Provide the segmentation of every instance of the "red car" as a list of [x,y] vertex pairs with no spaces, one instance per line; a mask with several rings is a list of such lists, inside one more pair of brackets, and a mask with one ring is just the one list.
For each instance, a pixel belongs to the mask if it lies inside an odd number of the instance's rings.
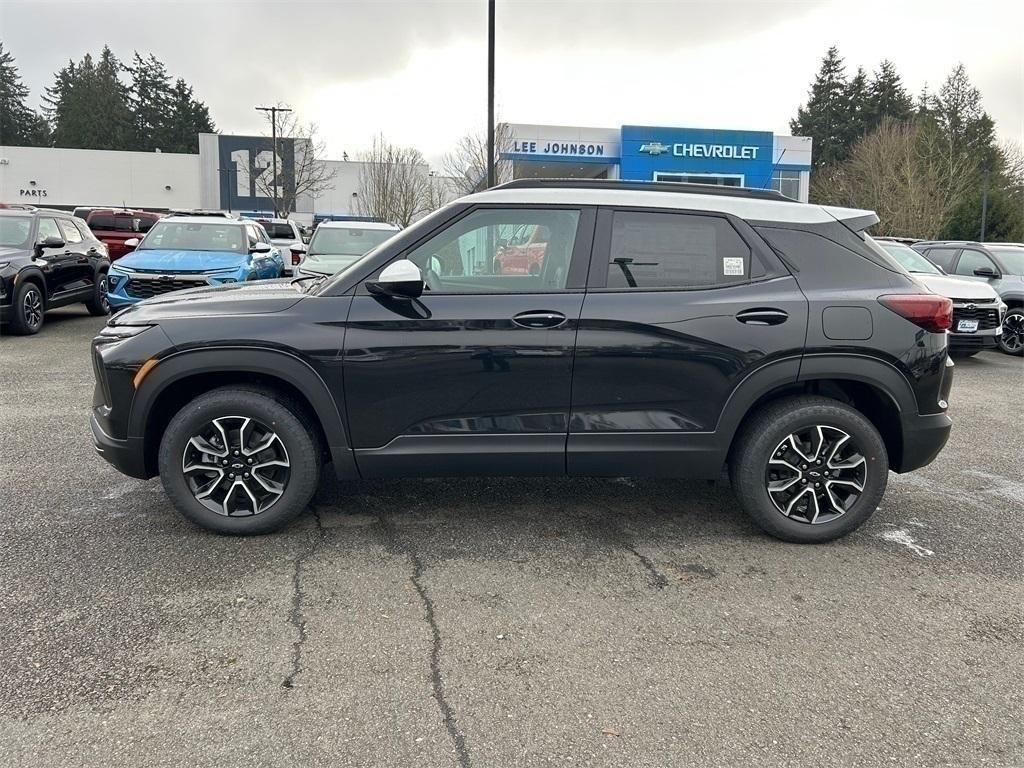
[[135,210],[97,208],[89,211],[86,216],[86,221],[90,229],[98,239],[108,246],[110,260],[114,261],[130,251],[124,244],[129,239],[142,237],[164,215],[157,213]]
[[523,225],[517,229],[505,244],[500,243],[493,263],[493,273],[506,275],[519,274],[540,275],[550,234],[547,226]]

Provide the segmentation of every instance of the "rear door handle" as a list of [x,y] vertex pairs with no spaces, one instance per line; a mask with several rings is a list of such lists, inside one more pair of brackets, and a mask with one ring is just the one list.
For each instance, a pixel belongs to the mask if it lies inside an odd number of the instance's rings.
[[736,314],[736,319],[740,322],[752,325],[777,325],[783,323],[788,319],[788,315],[785,311],[773,308],[752,308],[740,312]]
[[562,313],[551,311],[530,311],[517,314],[511,319],[514,323],[520,326],[533,329],[548,328],[553,328],[563,324],[566,320],[566,316]]

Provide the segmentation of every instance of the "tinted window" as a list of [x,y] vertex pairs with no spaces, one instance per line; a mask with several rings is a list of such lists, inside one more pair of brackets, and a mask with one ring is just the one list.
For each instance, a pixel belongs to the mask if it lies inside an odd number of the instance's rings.
[[51,218],[39,218],[38,229],[37,242],[41,242],[49,237],[56,237],[64,240],[63,236],[60,231],[55,220]]
[[64,220],[62,219],[57,221],[64,238],[67,243],[79,243],[83,241],[83,237],[71,220]]
[[129,215],[98,214],[91,216],[88,220],[90,228],[97,231],[139,232],[139,219]]
[[990,269],[997,274],[999,272],[992,260],[982,252],[970,249],[963,249],[954,274],[966,276],[974,276],[975,269],[986,268]]
[[407,257],[419,266],[430,289],[441,293],[503,293],[559,291],[565,289],[579,218],[579,211],[547,209],[475,210],[412,251]]
[[297,239],[290,223],[261,222],[269,237],[273,239],[287,239],[285,238]]
[[663,213],[646,213],[619,211],[613,217],[607,283],[608,288],[683,288],[706,287],[746,281],[750,274],[750,250],[726,219],[702,215]]
[[925,249],[925,254],[928,259],[943,268],[945,271],[950,272],[952,268],[953,260],[960,249],[938,248]]
[[154,223],[160,219],[147,217],[140,217],[138,220],[138,232],[143,233],[148,232],[154,224]]

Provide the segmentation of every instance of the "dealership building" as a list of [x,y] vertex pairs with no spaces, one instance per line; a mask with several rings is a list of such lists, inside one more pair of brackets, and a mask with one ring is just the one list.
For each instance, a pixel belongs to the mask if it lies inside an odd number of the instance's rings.
[[684,182],[772,189],[794,199],[806,202],[808,198],[812,145],[811,138],[774,134],[768,131],[639,126],[627,125],[616,128],[595,128],[507,123],[503,132],[505,146],[501,156],[512,163],[513,178],[553,177],[600,178],[653,181]]

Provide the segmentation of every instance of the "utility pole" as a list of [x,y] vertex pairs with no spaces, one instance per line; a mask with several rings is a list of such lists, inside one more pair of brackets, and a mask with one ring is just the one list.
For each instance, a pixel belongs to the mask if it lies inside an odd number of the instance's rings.
[[986,238],[987,212],[988,205],[989,183],[989,168],[985,167],[983,177],[983,188],[981,218],[980,241],[984,242]]
[[495,130],[494,121],[494,94],[495,72],[495,0],[488,0],[488,104],[487,127],[487,187],[490,188],[496,185],[494,151]]
[[278,208],[278,168],[277,164],[278,156],[277,129],[276,131],[277,115],[279,112],[284,113],[293,111],[291,109],[278,106],[271,107],[256,107],[256,111],[270,112],[272,121],[273,163],[273,194],[274,216],[277,217],[279,213]]

